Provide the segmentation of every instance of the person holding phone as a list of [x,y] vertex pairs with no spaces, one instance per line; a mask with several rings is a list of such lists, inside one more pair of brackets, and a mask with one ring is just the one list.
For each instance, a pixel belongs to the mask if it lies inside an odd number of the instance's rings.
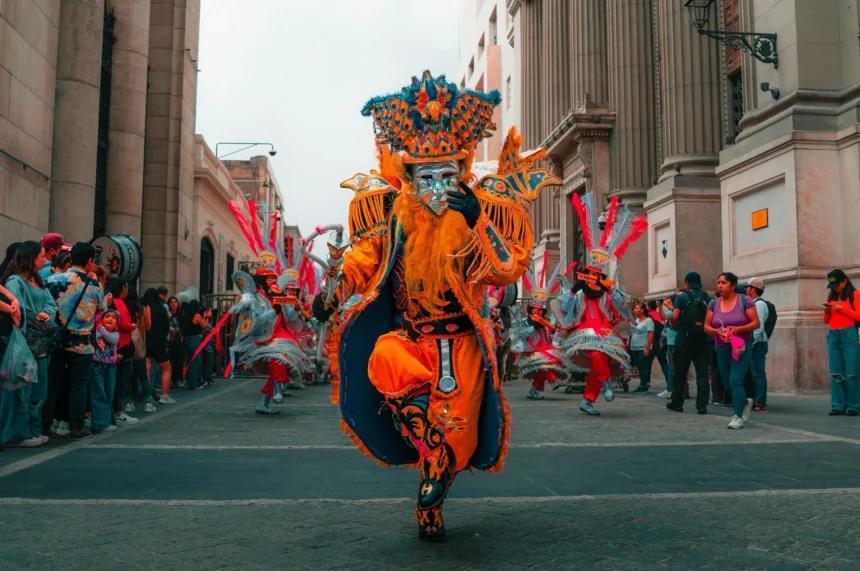
[[202,308],[197,300],[193,300],[188,303],[187,311],[185,311],[186,321],[186,345],[190,362],[188,366],[187,377],[187,390],[204,390],[203,386],[202,369],[203,363],[201,359],[192,359],[203,340],[203,332],[208,326],[212,314],[211,310]]
[[831,384],[831,407],[830,416],[857,416],[860,409],[860,387],[858,387],[857,370],[860,359],[860,349],[857,337],[857,323],[860,319],[860,294],[842,269],[835,269],[828,274],[828,299],[824,306],[823,320],[828,324],[827,347]]

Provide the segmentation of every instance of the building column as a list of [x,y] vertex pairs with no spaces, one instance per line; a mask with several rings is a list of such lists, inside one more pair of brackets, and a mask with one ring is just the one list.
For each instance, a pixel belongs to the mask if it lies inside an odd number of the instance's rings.
[[572,71],[570,75],[570,95],[574,107],[585,103],[587,94],[596,105],[605,105],[609,101],[607,38],[607,7],[605,1],[581,1],[572,2],[569,12],[570,42],[570,59]]
[[116,17],[115,30],[116,41],[113,50],[109,143],[107,170],[106,228],[108,234],[130,234],[140,241],[141,235],[141,214],[142,208],[147,79],[147,69],[149,45],[150,0],[107,0],[108,9],[113,11]]
[[609,111],[617,114],[613,137],[613,173],[610,190],[610,195],[618,195],[625,203],[640,209],[646,200],[647,192],[657,174],[654,81],[654,56],[651,29],[651,0],[608,0],[609,42]]
[[[537,147],[545,136],[541,128],[541,106],[540,93],[541,49],[542,45],[541,32],[541,4],[539,0],[523,0],[519,10],[522,40],[521,54],[522,86],[522,124],[521,128],[524,141],[524,145],[527,149]],[[545,224],[544,210],[540,196],[533,208],[532,222],[536,237],[540,236]]]
[[659,0],[658,16],[660,40],[662,115],[662,152],[661,181],[675,176],[676,165],[680,165],[682,174],[692,176],[713,176],[718,165],[722,130],[720,118],[721,101],[720,80],[720,43],[697,33],[690,22],[687,8],[680,2],[673,0]]
[[[656,136],[656,118],[654,74],[654,50],[651,13],[651,0],[609,0],[607,4],[609,71],[609,111],[616,114],[610,153],[610,177],[609,196],[617,196],[624,203],[640,211],[647,199],[647,192],[657,175]],[[648,291],[648,264],[647,241],[643,239],[632,244],[621,265],[621,280],[629,291],[639,294]]]
[[[542,32],[540,89],[541,103],[541,142],[559,126],[570,111],[569,78],[570,71],[569,58],[568,2],[564,0],[542,0],[541,28]],[[550,243],[550,249],[557,249],[560,241],[560,199],[557,189],[549,189],[541,196],[540,205],[543,209],[544,225],[539,236],[542,242]]]
[[92,238],[94,220],[96,167],[99,117],[99,97],[104,19],[104,0],[63,0],[60,9],[60,15],[53,136],[51,198],[49,213],[49,230],[62,234],[68,242],[87,241]]

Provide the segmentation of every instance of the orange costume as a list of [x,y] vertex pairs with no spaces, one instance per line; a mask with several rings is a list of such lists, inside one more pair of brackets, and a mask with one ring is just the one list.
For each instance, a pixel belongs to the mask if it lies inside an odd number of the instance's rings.
[[362,113],[373,117],[381,148],[382,172],[356,176],[343,184],[356,191],[349,220],[354,243],[342,262],[336,300],[359,294],[361,300],[338,315],[329,346],[338,376],[333,385],[333,400],[341,405],[342,426],[363,453],[385,466],[400,465],[421,469],[416,512],[421,539],[435,541],[443,539],[442,504],[457,472],[468,468],[500,472],[507,449],[511,413],[502,391],[495,355],[495,337],[488,304],[487,286],[502,287],[516,282],[529,265],[534,236],[529,223],[531,204],[543,186],[561,182],[531,164],[541,153],[523,159],[519,153],[520,140],[513,129],[505,142],[497,173],[468,186],[475,179],[470,170],[475,145],[494,128],[491,117],[500,95],[459,91],[456,86],[427,72],[400,93],[371,99]]

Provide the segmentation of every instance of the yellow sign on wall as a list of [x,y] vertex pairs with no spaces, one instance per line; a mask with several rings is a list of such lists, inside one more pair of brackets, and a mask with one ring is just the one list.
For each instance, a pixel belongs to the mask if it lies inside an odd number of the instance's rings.
[[754,231],[768,227],[768,209],[764,209],[752,212],[752,230]]

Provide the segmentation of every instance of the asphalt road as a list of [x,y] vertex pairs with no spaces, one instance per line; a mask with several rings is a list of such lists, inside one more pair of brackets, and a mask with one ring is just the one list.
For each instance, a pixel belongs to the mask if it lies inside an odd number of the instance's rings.
[[136,425],[77,444],[60,441],[36,450],[8,449],[0,454],[0,569],[289,569],[697,569],[860,569],[860,468],[860,418],[828,417],[829,400],[819,396],[772,396],[771,410],[740,431],[726,430],[729,411],[714,408],[708,416],[670,413],[658,397],[622,394],[612,403],[599,403],[603,416],[587,417],[577,410],[579,396],[549,393],[545,401],[526,401],[524,383],[506,387],[514,412],[513,436],[505,470],[500,474],[460,474],[446,503],[447,543],[427,545],[417,540],[412,512],[418,474],[405,469],[383,469],[359,453],[339,430],[337,409],[327,401],[328,386],[295,391],[275,418],[252,414],[261,379],[222,381],[219,389],[177,394],[177,405],[163,406]]

